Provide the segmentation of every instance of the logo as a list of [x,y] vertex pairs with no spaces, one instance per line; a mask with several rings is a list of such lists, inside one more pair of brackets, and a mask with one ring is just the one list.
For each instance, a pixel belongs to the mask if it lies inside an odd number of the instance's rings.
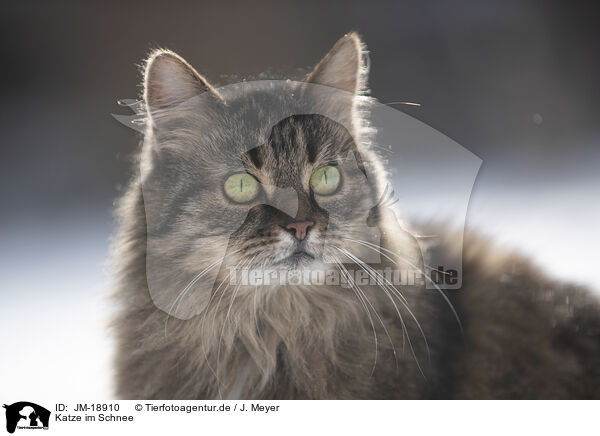
[[23,401],[8,405],[2,405],[6,410],[6,428],[9,433],[14,433],[16,429],[48,429],[49,421],[51,412],[45,408],[34,403]]

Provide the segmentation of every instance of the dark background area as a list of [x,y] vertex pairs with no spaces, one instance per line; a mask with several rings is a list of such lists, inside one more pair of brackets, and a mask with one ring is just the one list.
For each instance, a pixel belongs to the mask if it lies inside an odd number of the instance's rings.
[[[0,359],[0,385],[6,397],[56,398],[110,398],[110,340],[105,324],[112,307],[104,298],[110,286],[106,267],[110,237],[115,232],[111,205],[131,175],[130,159],[140,141],[134,131],[117,122],[110,114],[129,114],[116,100],[140,96],[140,64],[152,48],[163,47],[177,51],[217,86],[246,78],[301,78],[345,32],[358,31],[370,49],[372,95],[384,102],[411,101],[422,106],[394,106],[452,138],[484,160],[469,205],[468,224],[527,254],[552,275],[597,288],[597,246],[600,241],[600,85],[600,8],[596,2],[562,1],[473,1],[372,1],[70,2],[4,1],[0,9],[0,323],[3,344],[11,357]],[[41,331],[48,340],[38,340],[34,348],[26,338],[38,338]]]
[[599,147],[600,14],[594,3],[537,1],[467,2],[239,2],[14,2],[3,5],[0,81],[0,192],[2,221],[20,219],[24,210],[37,209],[51,218],[54,213],[86,206],[108,211],[119,186],[128,179],[128,158],[138,143],[132,132],[112,119],[110,113],[129,113],[116,105],[118,99],[139,96],[139,64],[153,47],[167,47],[180,53],[213,83],[221,85],[266,72],[268,77],[302,76],[340,36],[352,30],[360,32],[369,48],[372,64],[370,83],[373,95],[382,101],[414,101],[422,107],[397,107],[447,135],[481,157],[485,165],[500,168],[508,183],[543,183],[550,174],[553,179],[581,177],[582,172],[597,170]]

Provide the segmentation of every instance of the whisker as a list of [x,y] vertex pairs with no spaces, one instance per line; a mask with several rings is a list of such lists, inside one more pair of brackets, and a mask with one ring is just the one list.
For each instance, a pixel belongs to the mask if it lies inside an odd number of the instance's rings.
[[389,186],[389,184],[386,184],[385,188],[376,204],[375,205],[374,207],[379,207],[384,201],[388,192]]
[[[229,286],[226,286],[223,290],[215,308],[213,315],[211,326],[211,337],[215,330],[215,326],[216,318],[220,304]],[[217,383],[217,386],[220,398],[222,398],[220,387],[220,381],[218,375],[218,359],[217,362],[217,366],[216,371],[212,371],[215,375]],[[236,265],[235,270],[239,267],[243,268],[247,262],[245,261],[241,261]],[[213,294],[216,295],[218,290]]]
[[[223,325],[221,331],[218,345],[217,350],[217,361],[216,366],[217,382],[217,386],[220,398],[222,399],[222,395],[220,387],[220,383],[218,373],[219,375],[219,368],[221,347],[224,331],[228,320],[230,315],[231,309],[241,286],[241,281],[235,289],[230,300],[228,308],[225,319],[224,318]],[[248,265],[251,264],[257,255],[253,256],[247,263]]]
[[[437,291],[439,292],[451,310],[459,326],[462,335],[464,340],[464,333],[461,321],[459,316],[453,305],[445,294],[437,284],[422,270],[402,256],[394,252],[383,247],[378,247],[375,245],[366,241],[361,241],[345,238],[346,239],[352,242],[358,243],[367,247],[374,249],[373,247],[383,250],[393,255],[398,256],[402,260],[407,263],[412,267],[421,272],[425,278],[429,280]],[[386,256],[389,259],[396,264],[397,263]]]
[[[345,237],[349,234],[363,232],[365,227],[364,225],[355,224],[353,225],[346,225],[342,228],[329,230],[327,236],[332,239],[337,238],[352,240]],[[446,275],[450,275],[450,273],[446,271],[439,270],[439,269],[427,264],[422,265],[429,270],[438,272],[438,273]],[[437,235],[419,235],[411,234],[416,238],[422,239],[427,238],[434,238],[439,236]],[[395,263],[397,263],[394,260],[386,256],[390,260]],[[384,254],[380,252],[380,254]]]
[[422,105],[419,103],[404,101],[398,101],[396,102],[391,102],[385,103],[383,104],[390,105],[404,105],[415,106],[419,107]]
[[[221,282],[215,291],[211,296],[204,312],[201,323],[202,327],[202,330],[204,330],[204,324],[211,304],[215,296],[217,295],[223,284],[230,280],[233,272],[237,271],[238,266],[240,266],[241,261],[239,261]],[[216,371],[212,367],[208,358],[204,338],[205,340],[205,335],[201,336],[202,343],[202,347],[205,360],[209,368],[215,377],[217,377]],[[225,293],[228,286],[226,286],[223,291],[223,295]],[[214,328],[214,321],[213,323],[213,330]]]
[[[340,248],[334,247],[352,259],[372,277],[378,284],[381,283],[380,287],[392,302],[398,313],[403,330],[406,334],[411,353],[422,376],[427,379],[420,365],[405,324],[400,313],[389,292],[393,293],[396,291],[395,295],[401,297],[401,302],[412,318],[417,326],[423,338],[425,344],[429,363],[430,361],[430,350],[426,336],[420,324],[410,308],[404,296],[383,276],[364,262],[355,256],[347,250]],[[376,276],[386,282],[385,283],[377,279]],[[375,278],[373,275],[374,272]]]
[[392,339],[382,319],[377,311],[364,292],[356,282],[351,276],[343,264],[339,265],[344,269],[347,275],[347,280],[348,278],[350,284],[355,288],[357,292],[361,294],[363,298],[373,310],[390,342],[394,356],[397,370],[399,369],[398,364],[396,349]]
[[259,326],[257,314],[257,298],[256,300],[257,294],[258,284],[256,284],[255,286],[254,299],[253,297],[254,303],[254,318],[257,331],[258,334],[261,340],[264,342]]
[[[391,283],[383,276],[367,264],[345,249],[347,255],[359,262],[359,266],[366,268],[367,272],[370,272],[374,275],[370,275],[377,283],[381,283],[383,291],[387,294],[386,289],[400,299],[400,301],[415,323],[420,332],[425,344],[429,362],[430,360],[430,350],[426,336],[418,320],[410,308],[406,299],[395,286]],[[419,368],[421,369],[409,336],[405,326],[408,342],[412,353]],[[421,374],[425,377],[422,370]]]
[[[408,332],[401,313],[395,302],[388,291],[383,287],[380,286],[381,281],[376,278],[370,271],[377,272],[372,269],[366,263],[359,259],[347,250],[333,246],[337,249],[342,251],[345,255],[355,259],[355,261],[362,269],[366,271],[370,278],[372,278],[375,282],[386,294],[392,303],[395,309],[401,323],[403,336],[403,349],[404,351],[405,332],[408,337]],[[403,297],[400,293],[400,297],[405,300],[404,295]]]
[[[363,307],[367,315],[371,325],[374,335],[375,351],[373,368],[371,372],[371,377],[373,375],[376,367],[377,362],[378,350],[378,340],[375,327],[369,310],[367,306],[360,296],[356,292],[353,288],[352,290],[355,295]],[[337,257],[333,256],[336,261],[336,265],[340,271],[340,272],[344,277],[344,273],[341,268],[343,266]]]
[[[216,265],[221,263],[224,259],[240,251],[240,249],[226,255],[214,262],[199,273],[194,277],[178,295],[176,299],[173,302],[168,312],[167,313],[167,317],[165,321],[165,338],[167,335],[167,329],[169,317],[172,315],[173,306],[179,301],[180,304],[181,301],[192,286],[206,274],[213,269]],[[179,308],[179,304],[178,305],[175,312],[177,312]]]

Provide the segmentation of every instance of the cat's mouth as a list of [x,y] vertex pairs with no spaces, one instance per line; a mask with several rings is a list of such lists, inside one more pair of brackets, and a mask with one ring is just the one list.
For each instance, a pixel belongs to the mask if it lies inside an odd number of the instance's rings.
[[288,266],[295,267],[312,262],[315,258],[313,255],[302,249],[298,249],[288,256],[276,262],[276,264],[280,265],[284,265]]

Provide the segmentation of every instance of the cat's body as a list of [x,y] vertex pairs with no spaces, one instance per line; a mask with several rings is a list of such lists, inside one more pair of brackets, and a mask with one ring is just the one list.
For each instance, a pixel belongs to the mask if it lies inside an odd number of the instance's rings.
[[[551,282],[518,256],[501,254],[484,241],[471,235],[465,238],[462,290],[450,291],[450,303],[436,292],[417,285],[402,287],[402,298],[389,286],[366,284],[356,288],[322,285],[275,285],[256,287],[244,285],[222,290],[216,285],[226,280],[225,269],[220,269],[214,288],[193,294],[188,301],[202,308],[193,316],[178,317],[158,307],[148,277],[149,238],[159,234],[161,244],[190,227],[171,228],[148,223],[148,201],[141,174],[137,174],[120,204],[121,227],[116,247],[118,315],[115,321],[118,336],[117,369],[117,395],[122,398],[151,399],[272,399],[486,398],[600,398],[600,309],[596,300],[583,291]],[[298,214],[294,219],[259,203],[249,211],[240,231],[220,241],[231,249],[244,246],[249,264],[259,255],[264,266],[293,245],[307,250],[300,260],[330,253],[318,244],[338,244],[340,254],[350,246],[359,258],[367,249],[342,237],[353,232],[358,221],[351,211],[361,210],[362,201],[380,191],[386,179],[377,157],[361,142],[355,106],[345,115],[340,107],[340,121],[346,117],[348,129],[321,117],[290,117],[275,127],[265,147],[255,147],[244,161],[248,171],[263,183],[292,188],[299,194]],[[180,59],[168,52],[153,55],[146,71],[146,105],[155,125],[146,134],[146,143],[166,145],[160,124],[178,125],[169,113],[171,103],[199,90],[219,96],[209,104],[219,105],[222,97]],[[337,87],[355,95],[365,74],[357,35],[345,36],[307,79],[311,83]],[[337,152],[355,156],[354,166],[370,168],[375,176],[367,180],[348,174],[337,195],[348,197],[340,207],[329,193],[318,198],[303,181],[303,168],[327,164]],[[373,219],[382,236],[381,246],[390,255],[381,257],[377,270],[410,260],[410,265],[422,266],[415,242],[389,213],[383,212]],[[181,246],[172,258],[197,261],[200,254]],[[162,274],[177,292],[183,287],[169,274],[176,268],[169,266]],[[326,213],[341,207],[352,226]],[[315,146],[316,138],[326,136],[339,146]],[[248,241],[257,241],[257,236],[247,236],[252,230],[261,236],[260,247],[252,252]],[[231,214],[238,205],[226,204],[221,215]],[[448,303],[453,305],[462,322],[462,329]],[[307,233],[299,234],[300,223],[308,225]],[[160,155],[149,174],[160,168]],[[173,131],[169,130],[169,148],[173,146]],[[352,266],[345,262],[338,267],[341,271]],[[215,204],[212,197],[203,204]],[[218,151],[210,157],[219,160]]]

